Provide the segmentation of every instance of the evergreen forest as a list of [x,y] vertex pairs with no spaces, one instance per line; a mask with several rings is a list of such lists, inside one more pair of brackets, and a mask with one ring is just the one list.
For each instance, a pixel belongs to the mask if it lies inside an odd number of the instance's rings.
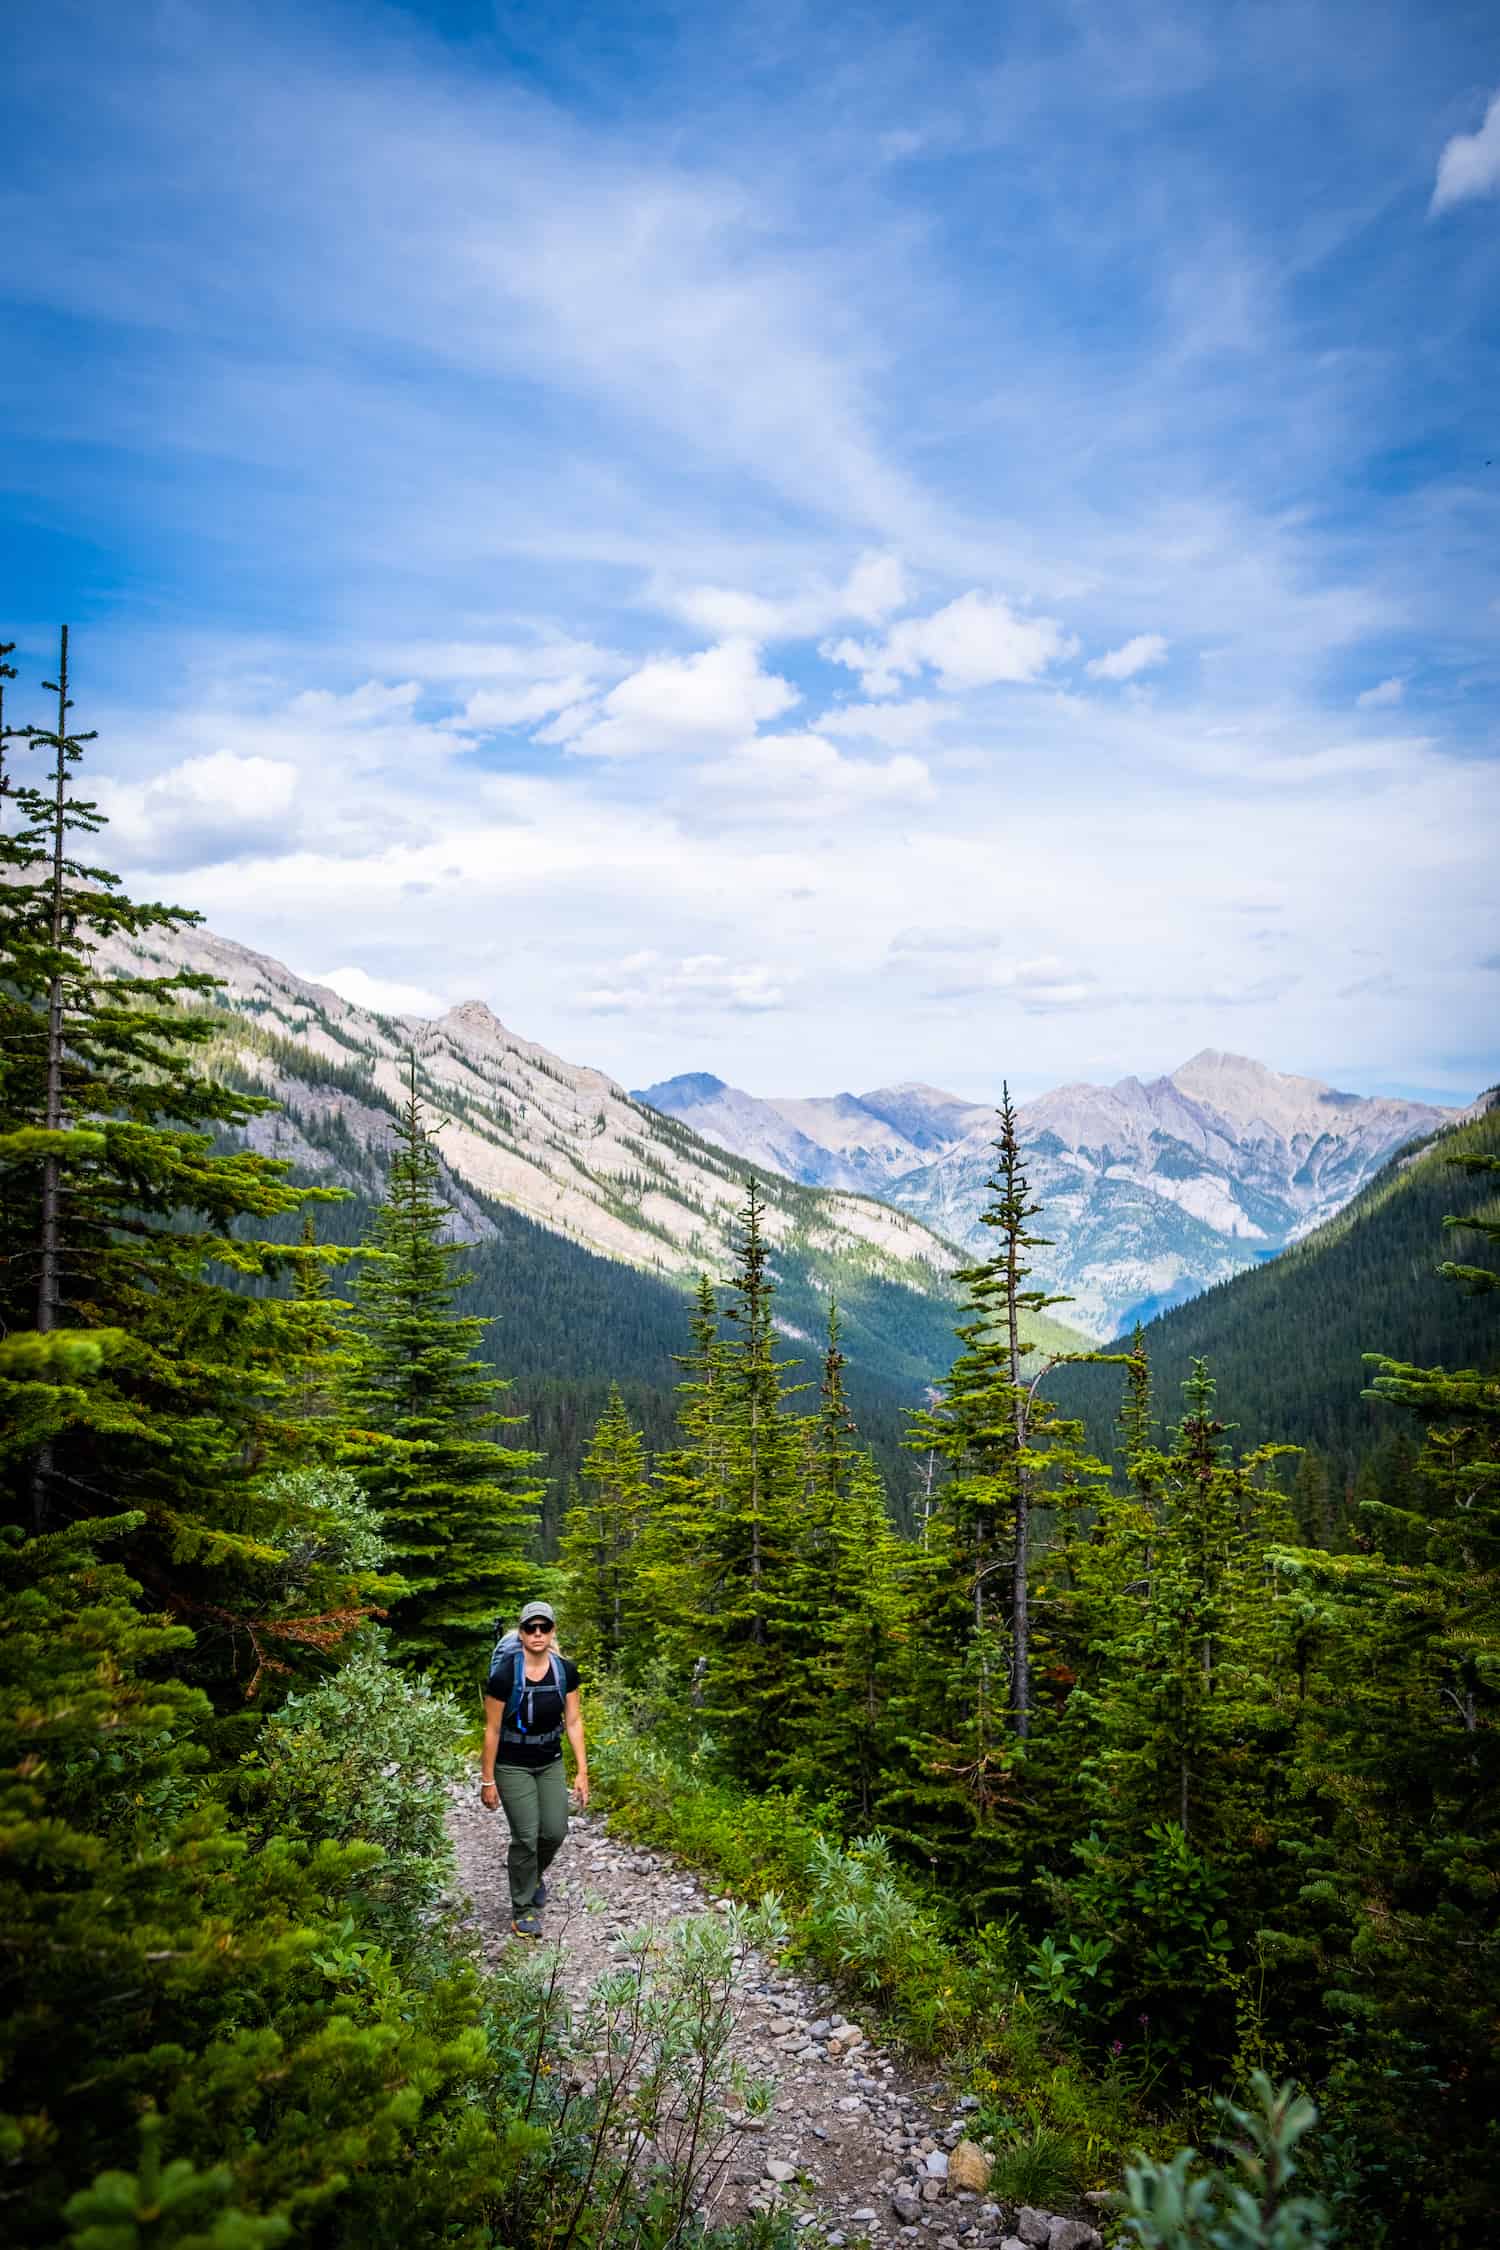
[[[9,2242],[102,2250],[437,2244],[651,2250],[700,2239],[692,2168],[652,2163],[597,2089],[568,2089],[544,2068],[545,1990],[520,1962],[486,1972],[455,1913],[442,1816],[449,1788],[468,1787],[493,1620],[547,1591],[582,1669],[601,1797],[623,1830],[708,1868],[772,1928],[965,2087],[1019,2202],[1126,2186],[1109,2227],[1150,2250],[1482,2241],[1500,2171],[1500,1354],[1500,1137],[1487,1117],[1445,1136],[1315,1243],[1104,1352],[1072,1351],[1030,1269],[1045,1232],[1007,1095],[997,1114],[987,1253],[966,1269],[945,1374],[897,1423],[895,1389],[861,1383],[859,1307],[823,1306],[821,1353],[789,1355],[757,1184],[747,1183],[734,1264],[682,1297],[550,1262],[546,1315],[493,1328],[480,1305],[486,1257],[455,1229],[434,1117],[411,1087],[376,1194],[314,1186],[251,1145],[266,1099],[220,1066],[210,978],[97,973],[97,945],[193,920],[127,894],[108,867],[62,639],[56,673],[27,704],[0,647],[0,1408],[0,2211]],[[1217,2107],[1276,2087],[1306,2146],[1266,2159],[1255,2196],[1216,2200]],[[1452,1310],[1450,1360],[1418,1359],[1382,1259]],[[1359,1406],[1321,1424],[1278,1409],[1335,1367]],[[712,2066],[670,2010],[661,2020],[658,2083]],[[523,1305],[532,1235],[510,1226],[510,1304]],[[744,2250],[793,2239],[776,2215],[737,2230]]]

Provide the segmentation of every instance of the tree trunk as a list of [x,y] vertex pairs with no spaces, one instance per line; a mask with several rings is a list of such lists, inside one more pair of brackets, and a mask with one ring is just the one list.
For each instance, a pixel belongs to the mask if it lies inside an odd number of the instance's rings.
[[1009,1354],[1016,1452],[1015,1552],[1012,1625],[1014,1649],[1013,1704],[1017,1737],[1025,1739],[1029,1732],[1030,1698],[1029,1655],[1029,1487],[1022,1460],[1027,1434],[1027,1406],[1021,1382],[1018,1293],[1018,1246],[1013,1233],[1008,1245],[1006,1294]]
[[[65,831],[68,626],[61,629],[58,693],[57,739],[52,813],[49,935],[55,961],[48,992],[44,1122],[49,1131],[61,1131],[63,1124],[63,1084],[64,984],[58,961],[64,937],[65,899],[63,869]],[[42,1164],[40,1223],[40,1259],[36,1321],[38,1333],[50,1333],[59,1325],[61,1245],[61,1160],[55,1153],[48,1153]],[[47,1489],[52,1469],[52,1448],[50,1442],[39,1449],[32,1469],[32,1501],[34,1528],[39,1535],[46,1529]]]

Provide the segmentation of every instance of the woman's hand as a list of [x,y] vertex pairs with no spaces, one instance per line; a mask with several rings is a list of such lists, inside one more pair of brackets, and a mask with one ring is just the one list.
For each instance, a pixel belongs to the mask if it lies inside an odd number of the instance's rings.
[[580,1809],[586,1809],[589,1803],[590,1788],[586,1772],[575,1777],[572,1793]]
[[489,1809],[496,1809],[500,1801],[497,1785],[491,1781],[481,1783],[480,1794],[482,1803]]

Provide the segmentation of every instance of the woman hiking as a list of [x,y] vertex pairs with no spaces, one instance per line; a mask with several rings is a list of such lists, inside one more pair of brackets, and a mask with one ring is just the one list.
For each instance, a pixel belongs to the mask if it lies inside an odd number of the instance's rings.
[[514,1933],[525,1938],[542,1937],[540,1910],[546,1902],[545,1872],[568,1834],[568,1797],[561,1742],[565,1732],[576,1762],[574,1786],[580,1808],[588,1805],[589,1785],[577,1666],[554,1647],[555,1613],[548,1602],[533,1599],[521,1611],[516,1646],[508,1635],[498,1646],[484,1696],[486,1724],[481,1760],[481,1801],[491,1810],[502,1804],[511,1830],[507,1864]]

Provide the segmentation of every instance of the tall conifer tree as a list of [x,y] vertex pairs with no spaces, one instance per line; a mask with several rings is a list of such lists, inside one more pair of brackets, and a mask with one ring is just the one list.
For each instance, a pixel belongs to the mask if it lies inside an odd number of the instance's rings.
[[350,1455],[382,1517],[391,1563],[407,1588],[390,1613],[400,1646],[410,1660],[471,1683],[488,1652],[485,1635],[496,1614],[524,1598],[532,1575],[525,1557],[542,1490],[535,1478],[539,1455],[505,1443],[500,1434],[520,1419],[501,1415],[497,1403],[508,1386],[478,1356],[489,1322],[457,1311],[457,1298],[470,1281],[461,1244],[451,1239],[434,1134],[424,1119],[413,1053],[386,1194],[366,1246],[353,1317],[357,1351],[347,1396],[351,1422]]
[[[1006,1711],[1016,1739],[1030,1733],[1032,1708],[1031,1585],[1033,1512],[1044,1492],[1048,1505],[1069,1505],[1081,1495],[1080,1477],[1105,1473],[1081,1454],[1081,1430],[1063,1421],[1039,1387],[1046,1368],[1028,1375],[1026,1318],[1065,1299],[1028,1286],[1027,1254],[1047,1244],[1029,1225],[1040,1209],[1029,1190],[1009,1088],[1004,1089],[990,1202],[980,1219],[998,1237],[992,1257],[959,1273],[972,1315],[957,1331],[961,1347],[935,1405],[914,1420],[913,1443],[945,1459],[953,1475],[943,1497],[953,1525],[955,1567],[965,1579],[970,1610],[967,1640],[975,1657],[974,1710],[976,1769],[982,1775],[1002,1752]],[[992,1677],[997,1656],[1009,1678],[1003,1684]]]
[[643,1668],[651,1635],[641,1585],[640,1548],[650,1497],[642,1434],[633,1427],[617,1384],[611,1385],[608,1401],[580,1471],[578,1496],[567,1514],[559,1558],[568,1575],[567,1633],[569,1652],[590,1667],[599,1666],[628,1675]]
[[287,1413],[285,1365],[289,1311],[285,1298],[225,1286],[225,1269],[262,1285],[285,1273],[286,1245],[258,1238],[258,1231],[316,1196],[287,1184],[284,1167],[243,1148],[215,1149],[215,1139],[271,1105],[230,1091],[201,1068],[201,1048],[215,1036],[212,978],[192,972],[101,974],[95,956],[107,940],[119,955],[192,924],[194,915],[126,899],[114,874],[77,855],[73,840],[99,830],[103,817],[76,785],[89,739],[74,728],[64,633],[50,728],[6,729],[9,768],[19,741],[48,761],[44,786],[5,777],[8,814],[0,976],[7,1050],[0,1094],[0,1202],[6,1215],[0,1317],[13,1342],[28,1331],[55,1376],[95,1338],[88,1381],[33,1380],[19,1403],[27,1449],[8,1448],[0,1465],[0,1515],[36,1526],[132,1511],[129,1564],[153,1595],[198,1628],[190,1662],[232,1695],[298,1646],[326,1646],[358,1618],[347,1576],[290,1589],[283,1551],[255,1523],[254,1479],[298,1455],[295,1416]]

